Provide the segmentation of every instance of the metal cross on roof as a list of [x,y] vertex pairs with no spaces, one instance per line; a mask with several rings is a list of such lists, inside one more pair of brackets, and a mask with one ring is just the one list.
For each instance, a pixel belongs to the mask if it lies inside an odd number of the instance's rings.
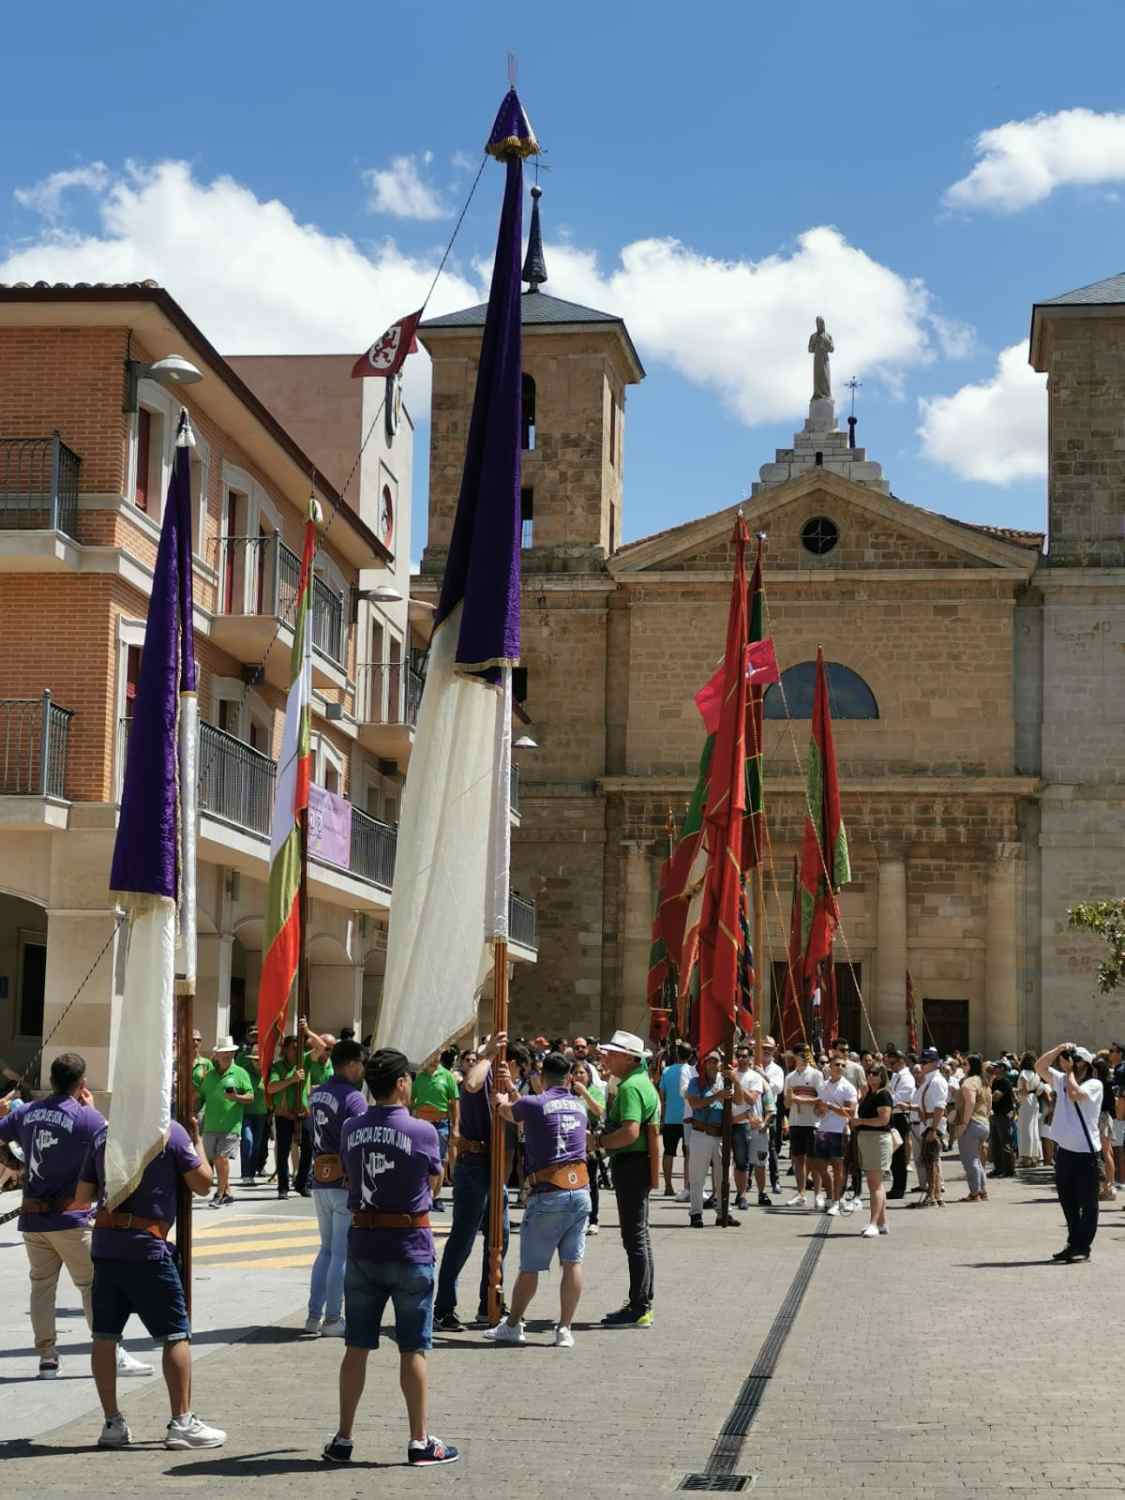
[[851,403],[850,414],[854,417],[855,399],[855,394],[856,390],[862,388],[862,382],[859,382],[854,376],[845,384],[851,393]]

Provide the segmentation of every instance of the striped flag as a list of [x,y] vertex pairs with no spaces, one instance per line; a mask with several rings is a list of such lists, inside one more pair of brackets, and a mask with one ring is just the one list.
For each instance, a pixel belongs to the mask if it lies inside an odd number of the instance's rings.
[[194,440],[185,411],[181,420],[159,543],[126,761],[120,814],[109,885],[128,916],[124,988],[110,1075],[112,1106],[105,1154],[106,1206],[114,1208],[135,1190],[148,1163],[163,1149],[170,1123],[175,990],[178,979],[191,990],[195,981],[195,789],[198,718],[193,632],[190,451]]
[[803,972],[803,957],[801,943],[801,892],[798,860],[794,856],[792,882],[791,915],[781,1025],[781,1044],[783,1048],[792,1048],[802,1041],[807,1041],[804,1018],[804,1001],[806,993]]
[[919,1049],[919,1043],[913,986],[910,971],[907,969],[905,980],[906,1004],[906,1018],[908,1050],[913,1053],[917,1053]]
[[800,860],[802,966],[807,987],[819,991],[819,1018],[827,1041],[834,1034],[836,1001],[832,954],[835,933],[840,919],[836,891],[852,879],[846,830],[843,824],[827,682],[822,650],[818,647],[811,733],[807,760],[806,817]]
[[308,807],[312,765],[310,724],[312,649],[312,617],[311,596],[319,507],[315,499],[310,501],[296,602],[290,677],[271,835],[271,859],[264,920],[263,955],[258,998],[258,1026],[262,1075],[268,1074],[278,1040],[284,1035],[286,1010],[297,973],[301,943],[299,896],[303,861],[304,814]]

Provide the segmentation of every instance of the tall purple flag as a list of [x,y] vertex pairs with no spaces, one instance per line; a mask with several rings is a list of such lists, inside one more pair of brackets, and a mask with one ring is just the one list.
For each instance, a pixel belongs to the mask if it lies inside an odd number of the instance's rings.
[[105,1155],[107,1204],[114,1207],[133,1192],[147,1163],[162,1149],[170,1122],[174,1008],[177,967],[185,985],[195,988],[195,801],[198,714],[192,616],[191,431],[186,412],[182,415],[164,513],[127,751],[120,815],[109,885],[128,916],[124,990],[110,1069],[111,1115]]
[[401,815],[378,1041],[420,1059],[475,1018],[476,998],[491,965],[491,938],[507,936],[510,836],[511,672],[520,655],[520,496],[522,352],[521,302],[522,162],[540,149],[514,88],[500,107],[485,150],[505,164],[506,183],[461,486]]

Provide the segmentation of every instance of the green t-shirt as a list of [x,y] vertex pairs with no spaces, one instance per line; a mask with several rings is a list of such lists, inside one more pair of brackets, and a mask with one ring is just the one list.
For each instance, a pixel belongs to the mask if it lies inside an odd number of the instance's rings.
[[201,1057],[194,1061],[192,1069],[192,1078],[193,1088],[197,1096],[201,1096],[202,1081],[213,1069],[213,1064],[209,1058]]
[[602,1118],[591,1111],[590,1102],[600,1106],[604,1115],[606,1099],[606,1090],[604,1086],[592,1083],[586,1087],[589,1100],[582,1100],[589,1120],[592,1124]]
[[304,1068],[306,1072],[309,1087],[314,1088],[333,1075],[333,1069],[330,1056],[326,1055],[323,1059],[318,1060],[313,1057],[311,1051],[306,1051],[304,1055]]
[[428,1106],[449,1115],[451,1104],[459,1098],[458,1084],[451,1071],[440,1065],[431,1073],[420,1071],[415,1075],[411,1098],[411,1107],[413,1111],[422,1106]]
[[220,1073],[217,1066],[211,1068],[202,1078],[201,1093],[204,1109],[202,1130],[206,1133],[232,1134],[240,1132],[245,1111],[243,1104],[226,1097],[225,1090],[228,1085],[232,1085],[237,1093],[252,1093],[251,1079],[244,1069],[233,1062],[224,1073]]
[[620,1080],[607,1116],[606,1129],[609,1133],[626,1122],[637,1121],[641,1128],[636,1140],[623,1147],[613,1149],[611,1155],[648,1151],[648,1147],[644,1126],[659,1120],[660,1114],[659,1096],[648,1075],[646,1064],[641,1060],[630,1074]]
[[[298,1103],[298,1086],[296,1082],[272,1095],[272,1102],[274,1111],[284,1116],[291,1116],[299,1110],[307,1112],[310,1081],[306,1056],[306,1060],[304,1065],[305,1077],[300,1089],[300,1098]],[[280,1060],[272,1064],[269,1076],[270,1082],[280,1082],[293,1076],[297,1070],[297,1065]]]
[[256,1057],[248,1052],[241,1052],[236,1055],[236,1062],[247,1074],[250,1078],[254,1093],[253,1103],[244,1109],[247,1117],[261,1116],[267,1114],[267,1104],[263,1079]]

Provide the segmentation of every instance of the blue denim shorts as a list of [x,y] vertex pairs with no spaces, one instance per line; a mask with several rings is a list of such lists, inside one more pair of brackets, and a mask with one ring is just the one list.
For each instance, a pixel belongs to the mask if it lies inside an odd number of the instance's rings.
[[767,1164],[769,1153],[769,1143],[767,1131],[736,1125],[732,1132],[732,1150],[735,1169],[741,1172],[748,1172],[752,1166],[763,1166]]
[[395,1339],[401,1353],[427,1353],[432,1349],[434,1265],[398,1261],[384,1262],[356,1259],[348,1255],[345,1280],[345,1342],[350,1347],[372,1350],[379,1348],[382,1317],[388,1300],[393,1300],[395,1320]]
[[131,1313],[136,1314],[152,1338],[167,1343],[190,1339],[190,1326],[179,1270],[173,1258],[167,1255],[163,1260],[143,1261],[98,1258],[94,1263],[94,1279],[92,1289],[92,1335],[95,1340],[119,1340]]
[[828,1132],[817,1130],[815,1140],[814,1155],[817,1160],[838,1160],[844,1157],[844,1132]]
[[532,1193],[525,1211],[520,1231],[520,1272],[543,1273],[550,1268],[553,1254],[557,1250],[560,1263],[580,1263],[583,1259],[587,1225],[591,1211],[591,1199],[587,1189],[573,1191],[543,1190]]

